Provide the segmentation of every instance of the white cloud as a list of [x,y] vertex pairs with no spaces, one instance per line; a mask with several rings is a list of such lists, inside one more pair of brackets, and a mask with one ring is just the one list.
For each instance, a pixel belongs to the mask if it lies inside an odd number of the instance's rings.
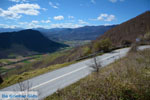
[[88,18],[90,19],[87,20],[93,21],[97,21],[97,19]]
[[91,0],[91,3],[96,4],[95,0]]
[[8,1],[16,2],[20,2],[20,0],[10,0]]
[[18,14],[21,13],[19,14],[33,15],[38,15],[39,13],[38,9],[40,9],[40,6],[37,4],[31,4],[27,3],[25,4],[17,4],[14,6],[8,8],[8,10],[14,12]]
[[104,18],[108,17],[108,14],[102,14],[96,19],[99,20],[104,20]]
[[38,24],[39,22],[40,21],[34,20],[30,23],[33,24]]
[[52,22],[48,19],[49,20],[43,20],[39,21],[37,20],[33,20],[30,22],[19,22],[18,24],[23,27],[27,29],[36,28],[50,28],[50,26],[49,25],[45,26],[47,25],[41,25],[41,23],[48,23]]
[[118,1],[122,2],[126,0],[109,0],[110,2],[115,3]]
[[0,16],[5,18],[12,19],[17,19],[22,17],[22,14],[29,15],[38,15],[40,12],[37,10],[41,9],[39,5],[37,4],[31,4],[28,3],[24,4],[17,4],[13,6],[8,8],[7,10],[2,10],[4,9],[0,8]]
[[84,21],[80,19],[78,20],[79,24],[87,24],[89,23]]
[[40,24],[39,26],[39,21],[35,20],[30,21],[32,22],[19,22],[20,26],[21,25],[25,28],[29,29],[30,28],[37,28],[42,26]]
[[[82,27],[85,25],[83,24],[78,23],[78,24],[70,22],[68,23],[58,23],[52,24],[54,23],[47,25],[49,24],[42,25],[44,24],[41,25],[40,23],[46,22],[46,20],[36,21],[38,20],[34,20],[30,22],[19,22],[18,25],[19,27],[23,27],[27,29],[36,28],[44,28],[48,29],[53,28],[75,28]],[[4,26],[7,27],[9,26]]]
[[[85,25],[71,23],[58,23],[54,24],[46,25],[35,24],[34,21],[30,21],[32,22],[19,22],[20,26],[25,26],[23,27],[27,29],[36,28],[44,28],[48,29],[53,28],[75,28],[84,26]],[[1,26],[1,25],[0,24],[0,26]]]
[[59,3],[54,4],[51,2],[49,2],[49,5],[53,8],[54,8],[58,9]]
[[68,16],[69,19],[74,19],[74,16]]
[[28,22],[20,22],[17,24],[24,25],[28,24]]
[[110,21],[114,20],[115,19],[115,15],[102,14],[101,13],[99,17],[97,17],[97,20]]
[[43,8],[42,9],[43,11],[47,11],[49,9]]
[[50,23],[52,21],[48,20],[41,20],[42,23]]
[[17,19],[22,17],[22,16],[17,14],[17,13],[7,10],[4,10],[0,8],[0,17],[2,17],[10,19]]
[[10,1],[19,3],[17,2],[27,2],[27,0],[8,0]]
[[110,26],[112,24],[105,23],[104,26]]
[[117,0],[108,0],[113,3],[117,2]]
[[10,28],[14,29],[15,28],[19,28],[19,26],[17,25],[12,25],[0,24],[0,27],[6,28]]
[[61,23],[57,24],[52,24],[51,23],[50,28],[75,28],[83,26],[83,25],[71,23]]
[[57,20],[63,20],[64,18],[64,16],[60,15],[59,16],[55,16],[54,19]]
[[109,15],[105,21],[111,21],[115,19],[115,16],[113,15]]

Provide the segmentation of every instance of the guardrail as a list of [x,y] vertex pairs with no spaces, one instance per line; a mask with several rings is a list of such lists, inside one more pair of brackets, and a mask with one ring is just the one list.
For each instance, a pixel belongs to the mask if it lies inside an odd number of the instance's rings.
[[128,47],[130,46],[125,45],[127,46],[118,46],[114,48],[113,48],[106,52],[102,51],[99,51],[95,53],[89,54],[91,55],[81,57],[76,59],[76,61],[78,61],[89,58],[93,58],[92,57],[97,55],[101,53],[105,53],[110,52],[114,50],[123,48]]

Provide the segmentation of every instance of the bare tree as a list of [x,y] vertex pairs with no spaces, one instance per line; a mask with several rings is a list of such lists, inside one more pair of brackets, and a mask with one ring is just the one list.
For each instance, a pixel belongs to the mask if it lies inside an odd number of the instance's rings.
[[29,91],[32,86],[32,85],[29,81],[23,82],[18,81],[19,89],[18,87],[19,91]]
[[[25,92],[26,96],[27,95],[29,94],[30,89],[32,86],[32,85],[29,81],[25,81],[23,82],[20,80],[18,80],[18,87],[13,91],[19,91],[24,92],[22,95],[24,95]],[[20,99],[23,100],[28,100],[28,98],[23,98],[25,99]]]
[[[21,95],[24,95],[25,92],[25,95],[30,95],[31,90],[32,91],[36,91],[30,88],[32,88],[32,83],[31,82],[27,80],[28,81],[23,81],[23,82],[20,80],[18,80],[18,85],[14,91],[21,91],[23,94]],[[31,98],[29,99],[30,98],[25,98],[20,100],[31,100]],[[35,90],[38,92],[38,98],[40,95],[39,91]]]
[[96,53],[93,57],[92,61],[93,60],[92,66],[91,64],[90,67],[94,69],[92,70],[97,73],[99,73],[99,70],[102,66],[100,61],[98,61],[98,56],[97,58]]
[[133,43],[131,47],[129,52],[137,52],[138,50],[138,43]]

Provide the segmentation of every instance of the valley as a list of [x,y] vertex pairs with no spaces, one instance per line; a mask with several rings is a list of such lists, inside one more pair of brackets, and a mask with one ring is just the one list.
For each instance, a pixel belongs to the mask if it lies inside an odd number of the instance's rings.
[[[128,0],[89,0],[85,1],[79,0],[23,0],[2,0],[0,3],[0,100],[12,99],[15,100],[79,100],[149,100],[150,96],[150,76],[150,14],[149,1],[145,0],[138,0],[135,2]],[[31,93],[35,94],[36,98],[32,99],[27,96],[24,99],[23,96],[18,96],[10,97],[10,95],[18,94],[20,92],[26,95]]]

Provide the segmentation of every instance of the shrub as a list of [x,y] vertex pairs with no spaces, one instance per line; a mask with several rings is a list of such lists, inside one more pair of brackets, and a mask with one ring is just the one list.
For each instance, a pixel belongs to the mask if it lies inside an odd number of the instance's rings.
[[83,48],[83,50],[84,56],[88,55],[92,53],[91,50],[91,48],[87,46]]
[[111,43],[110,39],[105,39],[98,42],[95,42],[93,46],[93,51],[95,52],[100,51],[104,51],[105,52],[109,51],[112,46],[112,41]]

